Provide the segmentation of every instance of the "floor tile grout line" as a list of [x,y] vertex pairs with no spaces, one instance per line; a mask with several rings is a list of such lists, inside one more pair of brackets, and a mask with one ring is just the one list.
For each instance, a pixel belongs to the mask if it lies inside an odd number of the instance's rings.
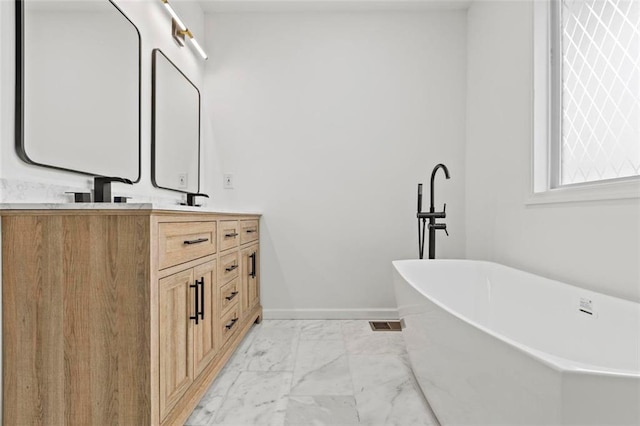
[[354,405],[356,412],[356,416],[359,424],[361,423],[360,412],[358,405],[358,401],[356,397],[356,388],[353,375],[351,369],[351,365],[350,356],[349,352],[347,348],[347,338],[344,326],[346,322],[341,325],[341,329],[343,341],[345,348],[346,355],[347,361],[347,367],[350,380],[353,392]]
[[217,418],[221,409],[226,401],[228,397],[228,395],[233,386],[236,382],[242,373],[242,371],[239,371],[236,377],[233,381],[226,389],[219,405],[217,409],[211,418],[211,419],[208,423],[207,421],[207,426],[212,425],[214,425]]
[[426,396],[419,384],[418,380],[410,364],[411,362],[407,355],[407,360],[408,358],[410,368],[409,375],[413,383],[412,383],[417,392],[422,398],[424,404],[431,413],[433,418],[436,422],[434,426],[441,426],[440,422],[426,397]]
[[293,363],[291,371],[291,376],[289,382],[289,388],[287,392],[284,396],[287,400],[286,406],[284,410],[284,415],[283,424],[286,425],[287,413],[289,408],[289,404],[291,396],[291,393],[293,385],[293,380],[295,372],[295,368],[297,363],[299,344],[300,346],[300,336],[302,331],[300,327],[296,327],[296,332],[297,336],[293,339],[296,339],[295,346]]
[[[226,401],[228,397],[229,393],[233,386],[237,381],[242,373],[248,370],[244,370],[240,367],[237,375],[233,381],[226,388],[220,404],[214,415],[212,417],[210,422],[207,422],[207,426],[211,426],[215,425],[215,420],[217,419],[220,410]],[[257,336],[253,336],[251,340],[243,354],[238,353],[233,355],[243,355],[247,353],[253,344]],[[224,370],[224,366],[216,377],[216,379],[220,377],[220,373]],[[259,330],[254,329],[256,334],[260,332],[260,328]],[[212,387],[215,382],[215,379],[213,384],[212,382]],[[246,334],[245,338],[249,336]],[[230,358],[228,362],[232,360]],[[242,341],[239,343],[242,344]]]

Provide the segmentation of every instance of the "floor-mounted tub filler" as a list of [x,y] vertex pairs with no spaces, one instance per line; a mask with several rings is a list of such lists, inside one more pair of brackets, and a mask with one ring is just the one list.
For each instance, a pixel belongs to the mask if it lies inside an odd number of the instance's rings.
[[459,260],[402,260],[393,262],[395,290],[406,343],[414,374],[442,425],[640,425],[640,304],[593,292],[490,262]]

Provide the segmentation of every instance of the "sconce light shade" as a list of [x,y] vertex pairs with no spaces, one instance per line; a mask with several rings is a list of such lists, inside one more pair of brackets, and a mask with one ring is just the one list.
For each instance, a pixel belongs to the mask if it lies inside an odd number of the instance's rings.
[[200,54],[203,59],[208,60],[208,55],[204,51],[195,38],[192,33],[183,22],[169,3],[168,0],[161,0],[165,7],[172,17],[172,36],[181,47],[185,46],[184,40],[186,35],[188,37],[192,44],[195,50]]
[[201,55],[203,59],[207,60],[208,58],[208,56],[204,51],[197,41],[192,35],[190,38],[190,40],[192,43],[197,52]]
[[167,10],[175,21],[180,30],[184,31],[188,28],[186,26],[179,17],[173,8],[168,2],[168,0],[162,0],[163,3]]

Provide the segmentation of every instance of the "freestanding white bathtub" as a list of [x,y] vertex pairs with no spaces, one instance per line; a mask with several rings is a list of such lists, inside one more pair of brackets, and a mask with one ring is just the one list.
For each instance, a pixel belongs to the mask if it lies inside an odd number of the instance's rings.
[[593,292],[493,263],[461,260],[402,260],[393,262],[395,289],[403,332],[414,374],[442,425],[640,425],[640,304]]

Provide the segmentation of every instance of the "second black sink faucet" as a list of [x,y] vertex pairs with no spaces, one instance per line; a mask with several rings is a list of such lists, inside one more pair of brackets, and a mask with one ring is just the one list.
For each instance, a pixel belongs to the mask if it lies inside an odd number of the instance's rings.
[[[435,230],[444,230],[448,236],[446,224],[442,223],[436,223],[436,219],[446,217],[446,203],[444,204],[443,211],[439,212],[435,212],[434,199],[434,181],[437,171],[442,168],[446,178],[449,179],[450,175],[448,169],[445,165],[440,163],[435,166],[431,174],[430,187],[430,205],[429,212],[422,212],[422,184],[418,184],[418,203],[417,207],[418,229],[419,256],[422,260],[424,255],[425,228],[429,228],[429,236],[428,258],[435,259]],[[426,219],[430,219],[427,226]]]

